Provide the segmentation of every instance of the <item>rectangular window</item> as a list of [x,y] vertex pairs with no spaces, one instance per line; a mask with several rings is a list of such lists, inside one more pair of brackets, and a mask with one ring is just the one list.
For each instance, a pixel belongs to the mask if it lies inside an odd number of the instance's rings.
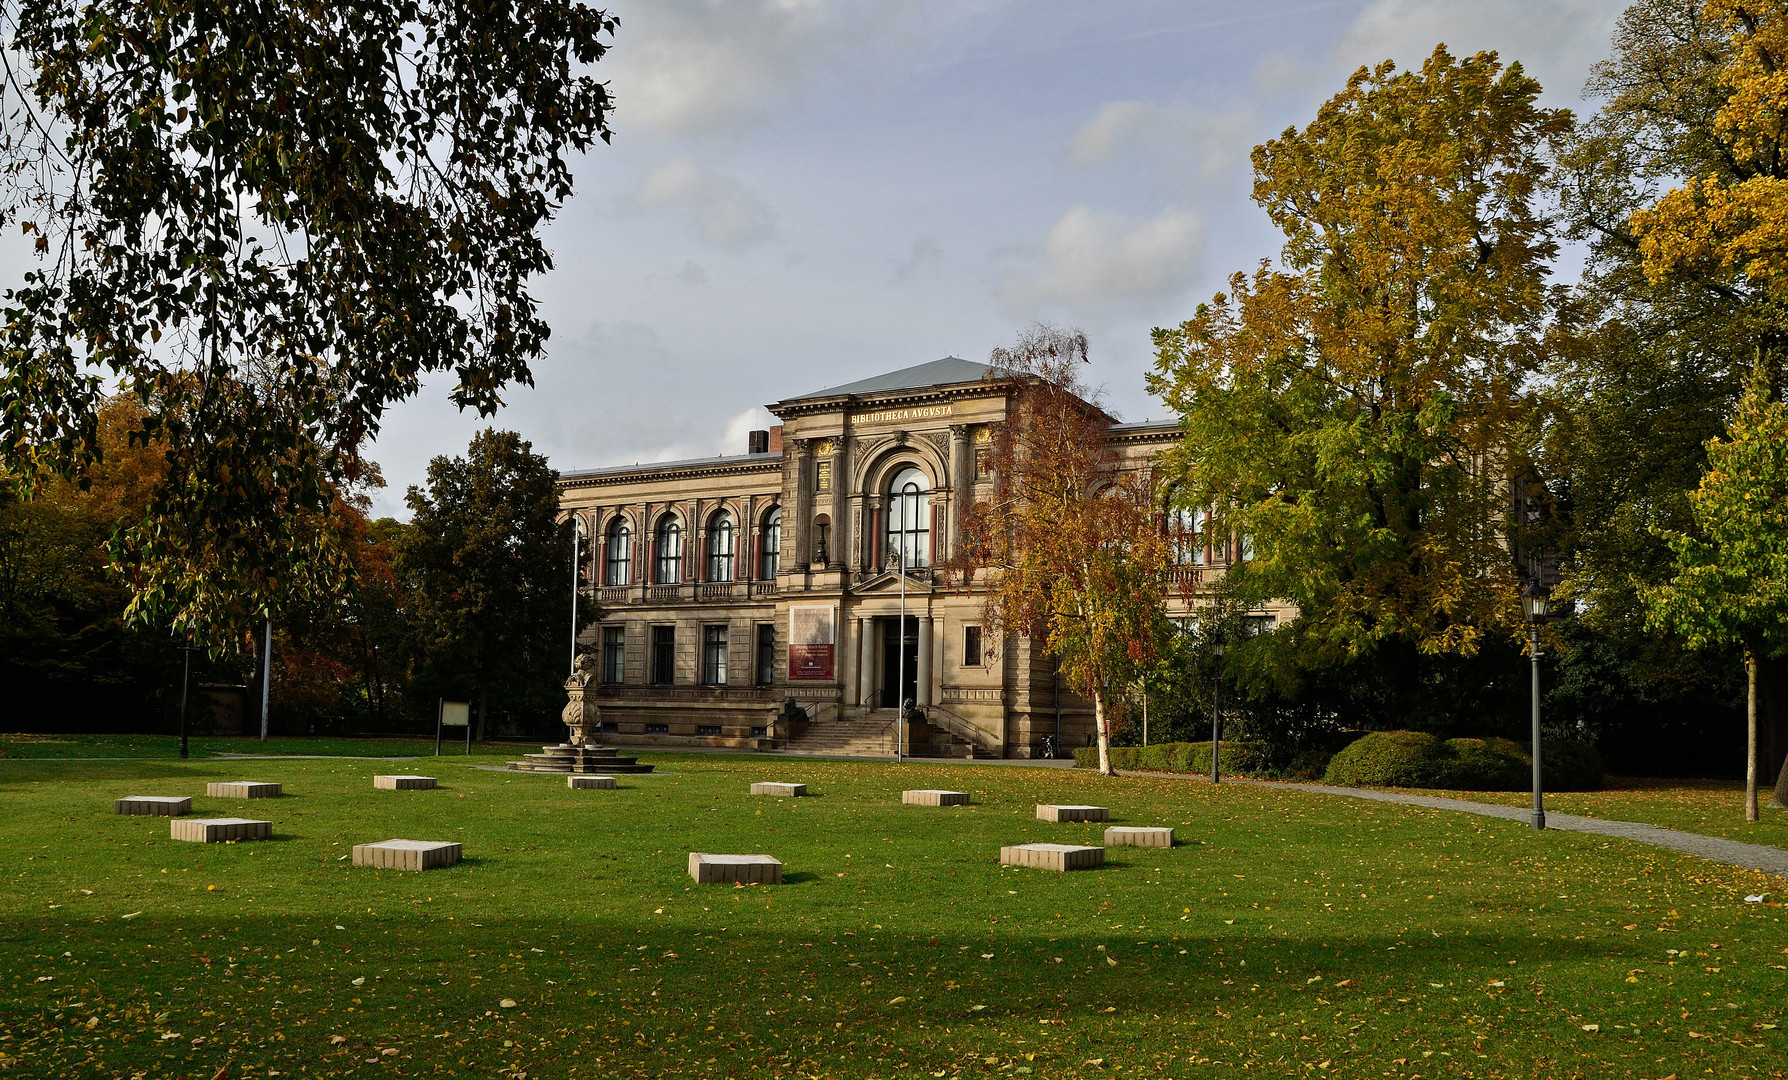
[[699,736],[719,736],[723,733],[720,725],[698,725],[696,734]]
[[602,683],[617,684],[624,682],[624,649],[625,631],[623,626],[604,626],[602,630]]
[[774,624],[759,624],[756,629],[756,645],[755,649],[756,669],[756,685],[766,686],[773,684],[776,664],[775,629]]
[[669,734],[669,725],[666,723],[646,723],[645,728],[645,734]]
[[675,626],[653,626],[651,630],[651,682],[655,685],[671,685],[674,681],[675,657]]
[[981,637],[981,626],[964,626],[963,637],[963,667],[978,667],[983,665]]
[[703,627],[703,648],[702,681],[708,685],[725,685],[727,677],[728,627],[724,625],[712,625]]

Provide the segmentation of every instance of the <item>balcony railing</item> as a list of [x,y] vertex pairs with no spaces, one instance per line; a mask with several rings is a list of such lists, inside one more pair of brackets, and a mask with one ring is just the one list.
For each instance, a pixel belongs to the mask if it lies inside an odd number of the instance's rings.
[[735,597],[735,585],[729,581],[724,583],[702,583],[697,586],[697,598],[703,600],[729,600]]

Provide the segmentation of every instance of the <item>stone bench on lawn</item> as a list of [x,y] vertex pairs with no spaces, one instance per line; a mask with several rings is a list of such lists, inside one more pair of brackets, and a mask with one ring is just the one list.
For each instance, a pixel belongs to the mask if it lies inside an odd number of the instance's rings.
[[238,781],[234,782],[212,782],[207,784],[207,797],[248,799],[281,797],[282,793],[282,784],[250,781]]
[[1110,820],[1109,810],[1104,807],[1085,805],[1036,804],[1036,816],[1041,820],[1052,822],[1101,822]]
[[1174,843],[1174,830],[1170,827],[1143,827],[1113,826],[1105,830],[1104,841],[1107,846],[1135,846],[1147,848],[1172,848]]
[[688,874],[698,883],[767,883],[778,884],[782,882],[782,863],[769,855],[734,855],[691,852],[688,861]]
[[589,775],[567,775],[568,789],[590,789],[613,790],[617,788],[616,778],[611,776]]
[[352,848],[352,862],[354,866],[368,866],[385,869],[420,871],[450,866],[461,860],[463,846],[457,842],[442,842],[393,839],[382,842],[357,845]]
[[750,793],[754,795],[767,795],[783,797],[803,797],[807,795],[807,786],[803,784],[760,782],[751,784]]
[[436,778],[430,776],[410,775],[376,775],[374,779],[375,788],[387,790],[423,790],[436,788]]
[[226,817],[222,818],[176,818],[171,820],[171,839],[176,840],[209,843],[217,843],[231,841],[264,840],[271,838],[271,821]]
[[1066,871],[1095,868],[1104,865],[1105,851],[1104,847],[1039,843],[1001,847],[1000,864],[1059,871]]
[[964,792],[932,789],[915,789],[902,792],[902,803],[906,805],[933,806],[946,806],[969,805],[971,801],[969,794]]
[[114,813],[124,815],[168,816],[172,817],[188,814],[192,809],[192,801],[190,797],[148,796],[139,795],[119,798],[114,801]]

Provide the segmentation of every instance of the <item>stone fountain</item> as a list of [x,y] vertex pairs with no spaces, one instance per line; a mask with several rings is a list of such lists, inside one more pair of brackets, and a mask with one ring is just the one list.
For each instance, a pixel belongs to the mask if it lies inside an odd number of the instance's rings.
[[589,740],[589,733],[600,725],[600,707],[586,695],[596,679],[594,658],[586,654],[578,657],[573,673],[565,685],[569,700],[562,713],[562,719],[569,730],[568,742],[543,747],[541,753],[524,755],[524,760],[507,762],[510,770],[569,774],[650,773],[654,765],[638,763],[637,757],[618,755],[615,748],[593,744]]

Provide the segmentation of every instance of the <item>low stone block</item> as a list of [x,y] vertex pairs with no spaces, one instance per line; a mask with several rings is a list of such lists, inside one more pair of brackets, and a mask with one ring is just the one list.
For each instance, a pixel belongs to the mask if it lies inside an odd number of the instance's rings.
[[761,883],[778,884],[782,882],[782,863],[769,855],[732,855],[691,852],[688,862],[688,873],[698,883]]
[[433,789],[437,786],[436,777],[413,775],[376,775],[374,779],[375,788],[389,790],[416,790]]
[[420,871],[450,866],[461,860],[463,846],[457,842],[442,842],[393,839],[382,842],[356,845],[352,849],[352,865],[388,869]]
[[171,839],[205,843],[217,843],[229,841],[264,840],[271,838],[271,821],[226,817],[202,819],[192,818],[171,820]]
[[140,795],[114,799],[114,813],[124,815],[168,816],[172,817],[188,814],[192,811],[191,797],[144,796]]
[[611,776],[587,775],[568,775],[567,780],[569,789],[593,789],[612,790],[617,788],[616,778]]
[[1112,826],[1105,831],[1104,841],[1107,846],[1135,846],[1149,848],[1172,848],[1174,841],[1174,830],[1170,827],[1142,827]]
[[281,784],[249,781],[207,783],[207,797],[249,799],[279,797],[283,794]]
[[750,791],[752,795],[767,795],[783,797],[800,797],[808,795],[806,784],[777,783],[769,783],[752,783]]
[[907,805],[938,806],[970,805],[969,793],[955,791],[928,789],[905,790],[902,794],[902,802]]
[[1052,822],[1097,822],[1108,821],[1110,817],[1109,810],[1104,807],[1082,805],[1036,804],[1036,816],[1042,820]]
[[1095,868],[1104,865],[1105,851],[1103,847],[1040,843],[1024,845],[1001,847],[1000,864],[1058,871],[1068,871]]

